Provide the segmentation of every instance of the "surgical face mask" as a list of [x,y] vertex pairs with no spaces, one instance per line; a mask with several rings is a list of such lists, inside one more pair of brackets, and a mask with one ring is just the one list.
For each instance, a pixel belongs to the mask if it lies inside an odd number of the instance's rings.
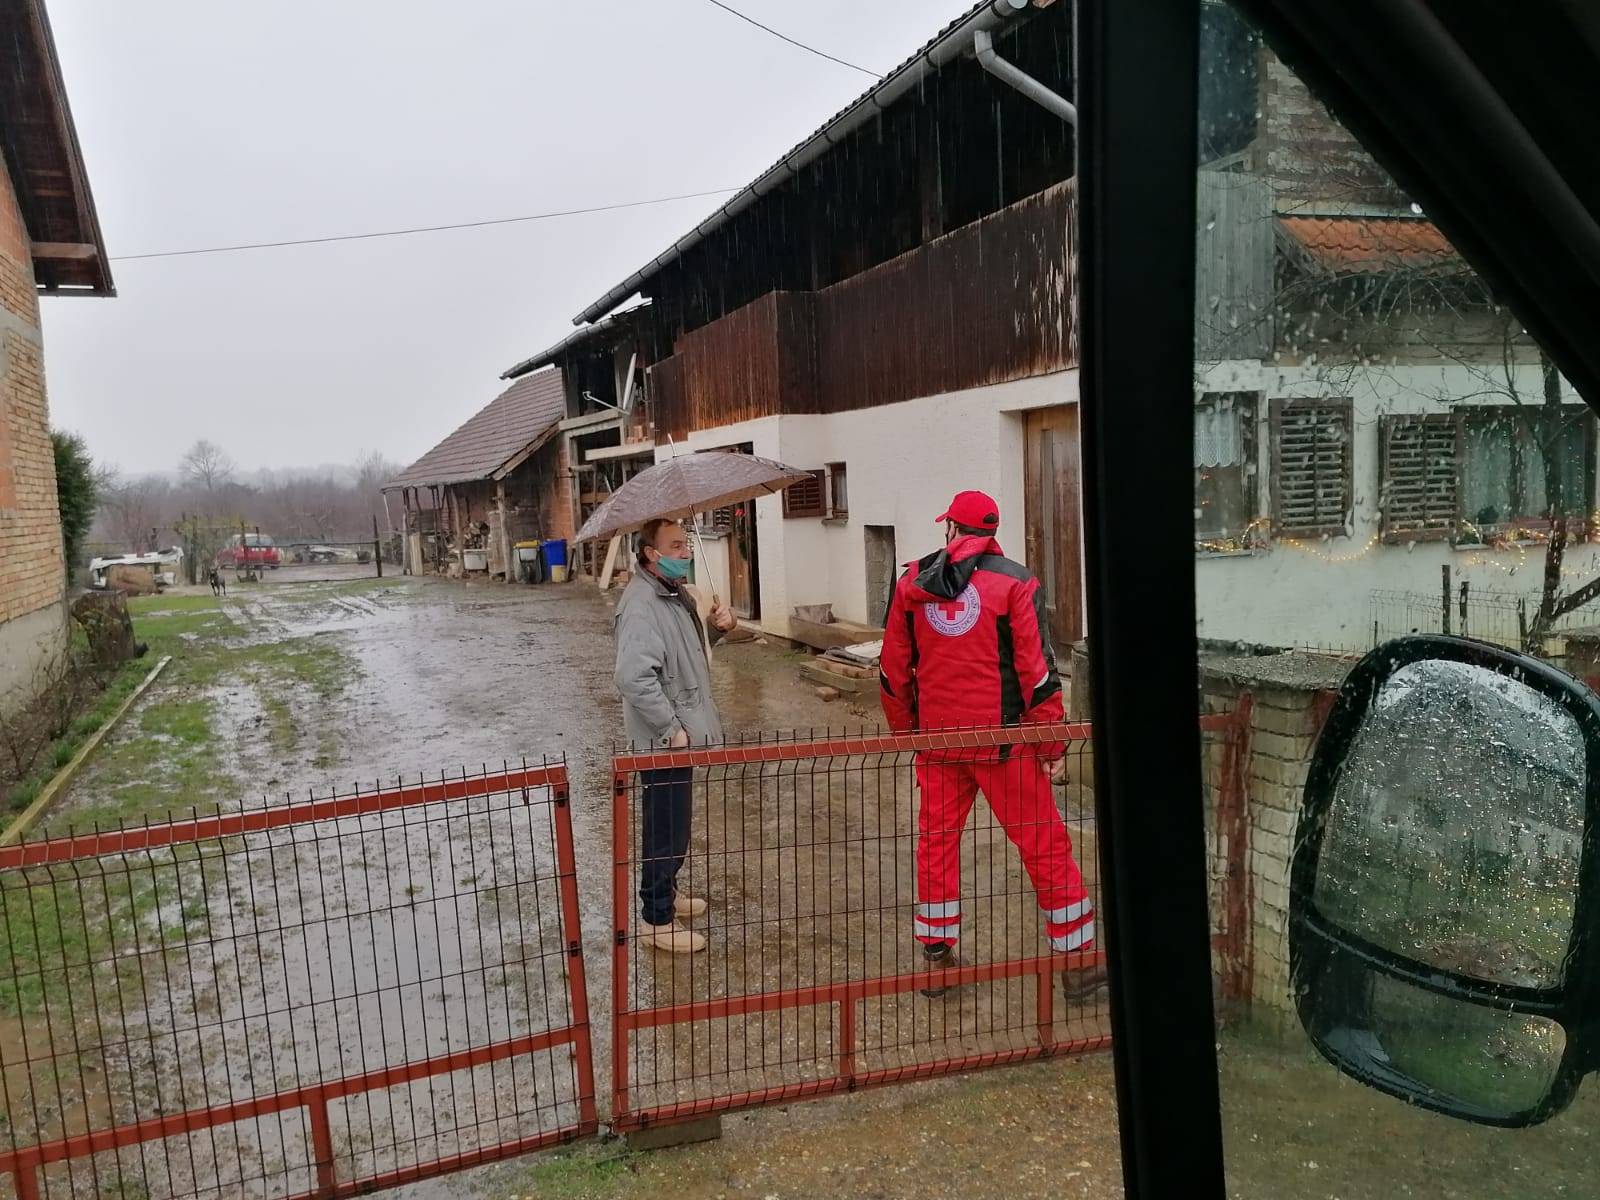
[[687,578],[692,564],[692,559],[661,556],[656,561],[655,565],[662,576],[668,579],[677,580],[683,580]]

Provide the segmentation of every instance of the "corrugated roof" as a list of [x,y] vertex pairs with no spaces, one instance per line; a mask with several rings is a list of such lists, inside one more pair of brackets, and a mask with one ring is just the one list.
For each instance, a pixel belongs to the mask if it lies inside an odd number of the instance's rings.
[[1279,217],[1280,225],[1316,267],[1336,274],[1361,274],[1408,270],[1453,275],[1466,269],[1465,263],[1441,232],[1430,222],[1420,219],[1366,216],[1341,217]]
[[650,307],[651,301],[646,300],[612,314],[591,325],[585,326],[568,335],[541,353],[522,361],[502,373],[501,379],[514,379],[554,362],[569,351],[576,350],[616,329]]
[[808,147],[820,140],[832,146],[834,129],[858,109],[869,104],[881,110],[880,93],[926,58],[926,65],[936,70],[942,64],[934,61],[934,53],[948,37],[987,13],[999,24],[1017,19],[1028,9],[1028,0],[983,0],[953,20],[906,59],[804,139],[759,176],[654,259],[596,301],[572,320],[576,326],[594,321],[639,289],[639,285],[656,273],[660,266],[702,235],[710,232],[743,208],[797,174],[796,160],[803,158]]
[[429,486],[491,478],[497,470],[548,432],[565,415],[565,395],[560,371],[550,369],[517,380],[441,442],[384,485],[386,490],[410,486]]

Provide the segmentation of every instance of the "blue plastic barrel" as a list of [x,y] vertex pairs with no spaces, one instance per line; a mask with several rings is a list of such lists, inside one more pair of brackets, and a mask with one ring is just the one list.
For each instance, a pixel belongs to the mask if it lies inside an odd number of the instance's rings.
[[542,545],[544,560],[547,567],[566,566],[568,561],[567,554],[567,543],[565,539],[544,540]]

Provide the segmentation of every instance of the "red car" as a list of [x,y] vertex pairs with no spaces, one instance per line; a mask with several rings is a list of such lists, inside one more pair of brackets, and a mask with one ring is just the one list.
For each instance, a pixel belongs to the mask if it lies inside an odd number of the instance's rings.
[[239,568],[247,566],[276,569],[280,566],[280,555],[271,537],[257,533],[234,534],[217,553],[217,566],[225,568]]

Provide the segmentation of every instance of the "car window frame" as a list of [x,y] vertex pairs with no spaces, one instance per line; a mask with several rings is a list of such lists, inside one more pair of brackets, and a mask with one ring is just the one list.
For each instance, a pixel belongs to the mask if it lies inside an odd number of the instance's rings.
[[[1153,814],[1151,797],[1201,796],[1195,625],[1191,419],[1170,398],[1192,395],[1195,188],[1200,0],[1081,0],[1076,9],[1079,124],[1081,376],[1085,544],[1099,844],[1125,1189],[1129,1197],[1225,1195],[1202,823],[1197,811],[1176,802]],[[1449,14],[1455,33],[1421,0],[1235,0],[1280,56],[1413,197],[1519,317],[1593,410],[1600,412],[1600,349],[1583,326],[1600,304],[1600,188],[1557,167],[1575,162],[1572,117],[1537,92],[1580,94],[1598,85],[1576,73],[1537,82],[1506,61],[1489,63],[1493,8],[1470,0]],[[1537,14],[1546,43],[1579,44],[1580,9],[1570,6]],[[1138,555],[1111,551],[1139,544]]]

